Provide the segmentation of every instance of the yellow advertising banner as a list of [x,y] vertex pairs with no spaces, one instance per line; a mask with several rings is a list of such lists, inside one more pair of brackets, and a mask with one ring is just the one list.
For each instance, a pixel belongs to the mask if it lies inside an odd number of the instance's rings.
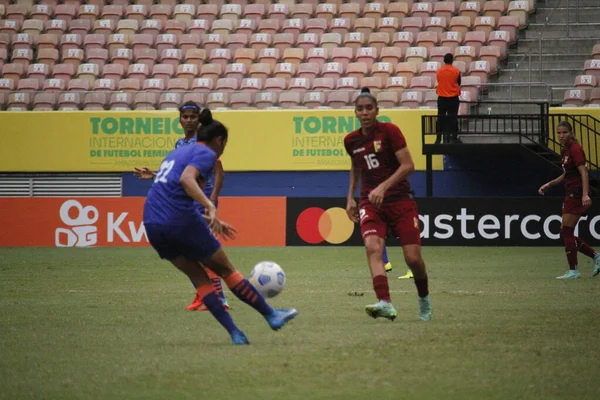
[[[135,167],[145,166],[156,168],[183,134],[178,119],[178,113],[173,111],[97,112],[0,112],[0,172],[67,172],[110,172],[129,171]],[[351,110],[303,110],[227,111],[215,112],[215,117],[229,128],[230,136],[223,160],[227,171],[291,171],[314,170],[344,170],[349,168],[349,158],[343,146],[343,138],[349,132],[358,128],[359,124]],[[404,133],[418,170],[425,170],[425,159],[422,154],[421,117],[424,113],[435,113],[430,110],[382,110],[379,120],[396,123]],[[442,169],[442,157],[435,157],[434,169]]]

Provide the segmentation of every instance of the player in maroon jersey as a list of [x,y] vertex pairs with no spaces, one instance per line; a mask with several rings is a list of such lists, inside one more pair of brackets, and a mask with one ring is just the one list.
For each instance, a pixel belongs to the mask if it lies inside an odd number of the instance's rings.
[[538,191],[542,195],[551,187],[563,181],[566,193],[562,213],[561,237],[564,243],[569,269],[564,275],[557,277],[557,279],[575,279],[581,277],[578,268],[577,253],[578,251],[589,257],[594,259],[593,277],[600,274],[600,254],[598,253],[580,238],[574,235],[574,230],[581,216],[585,215],[592,203],[589,193],[589,185],[588,172],[586,166],[585,153],[573,134],[572,128],[569,122],[563,121],[558,124],[557,134],[561,144],[561,159],[563,170],[563,174],[557,178],[541,186]]
[[[351,158],[350,183],[347,199],[346,211],[352,221],[359,222],[373,281],[373,286],[378,300],[376,304],[366,306],[366,312],[374,318],[381,317],[394,320],[397,313],[391,302],[388,283],[384,267],[382,254],[389,226],[401,241],[405,260],[413,274],[419,297],[420,318],[425,321],[431,319],[431,306],[428,287],[428,279],[424,262],[421,255],[419,217],[412,190],[407,178],[414,170],[414,165],[404,137],[396,124],[377,122],[378,108],[377,101],[367,88],[363,88],[355,103],[355,114],[360,122],[360,129],[349,133],[344,140],[345,148]],[[361,185],[358,207],[353,197],[360,178]]]

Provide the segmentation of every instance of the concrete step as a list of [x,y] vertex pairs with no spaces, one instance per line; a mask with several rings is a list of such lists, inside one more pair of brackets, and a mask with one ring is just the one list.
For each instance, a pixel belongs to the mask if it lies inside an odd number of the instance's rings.
[[[569,53],[567,57],[564,53],[548,53],[544,52],[542,55],[542,62],[544,63],[549,62],[554,63],[569,62],[577,60],[586,60],[591,58],[591,50],[589,53],[585,52],[573,53]],[[506,64],[507,68],[512,63],[528,63],[531,55],[531,62],[539,61],[539,53],[529,52],[524,53],[519,51],[520,52],[510,52]]]
[[492,83],[488,88],[487,98],[495,100],[505,100],[514,101],[534,99],[547,99],[552,96],[552,91],[549,86],[535,85],[514,85],[508,86],[504,85],[500,86],[494,86]]
[[479,135],[460,135],[458,136],[463,143],[468,144],[519,144],[520,139],[518,135],[504,135],[484,134]]
[[[542,69],[552,68],[567,69],[583,69],[586,58],[581,57],[573,60],[573,59],[561,60],[560,61],[550,60],[543,56],[541,64]],[[540,65],[539,56],[532,56],[531,64],[528,57],[522,60],[514,62],[509,61],[503,70],[508,69],[527,69],[527,70],[531,67],[535,71],[539,71]]]
[[528,82],[532,81],[543,82],[547,82],[553,85],[567,85],[572,84],[576,76],[582,73],[582,68],[576,69],[569,68],[557,69],[546,69],[542,70],[542,75],[540,78],[539,69],[537,75],[533,69],[531,73],[531,81],[530,78],[530,74],[528,68],[527,70],[520,68],[519,70],[509,69],[504,69],[498,78],[498,81],[506,83],[511,82]]
[[575,23],[568,25],[565,23],[551,23],[547,25],[543,24],[529,24],[529,26],[525,33],[525,39],[534,39],[539,38],[539,32],[543,29],[543,39],[562,38],[568,37],[569,38],[594,38],[598,41],[600,27],[600,23]]
[[[596,33],[595,39],[591,38],[568,38],[564,37],[560,38],[548,38],[544,37],[542,45],[543,53],[550,51],[554,53],[561,53],[570,54],[570,52],[575,53],[589,53],[591,58],[591,53],[594,45],[598,43],[600,35]],[[539,54],[539,33],[536,38],[528,38],[519,40],[518,45],[518,52],[525,53],[531,51]]]
[[544,23],[548,21],[552,23],[579,22],[584,23],[592,23],[600,21],[600,9],[595,3],[596,7],[585,7],[580,5],[578,13],[574,4],[569,9],[566,7],[560,7],[556,8],[552,7],[537,7],[535,13],[530,16],[529,23]]

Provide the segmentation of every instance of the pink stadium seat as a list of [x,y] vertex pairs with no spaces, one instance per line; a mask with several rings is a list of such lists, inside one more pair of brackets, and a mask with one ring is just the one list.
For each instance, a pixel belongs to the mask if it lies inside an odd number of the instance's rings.
[[67,23],[63,20],[54,19],[47,21],[45,24],[45,30],[46,34],[53,34],[59,36],[61,36],[66,32],[67,28]]
[[44,24],[42,21],[31,19],[29,19],[24,21],[22,28],[21,33],[31,35],[35,43],[39,36],[44,29]]
[[81,19],[86,19],[92,21],[96,20],[99,17],[100,13],[100,9],[101,8],[96,5],[92,4],[84,4],[79,7],[79,12],[78,17]]
[[340,108],[344,107],[349,104],[350,100],[350,91],[335,91],[328,94],[327,98],[328,102],[327,102],[330,107],[335,108]]
[[251,65],[249,73],[251,78],[257,78],[263,80],[267,79],[271,74],[274,67],[267,63],[264,63],[260,62],[255,64]]
[[6,34],[10,37],[14,36],[21,28],[21,24],[17,21],[9,20],[0,20],[0,33]]
[[416,64],[418,69],[420,67],[421,63],[428,59],[428,50],[424,47],[417,46],[413,47],[406,48],[405,57],[405,61]]
[[133,4],[126,7],[125,15],[126,19],[136,20],[139,22],[141,22],[148,17],[149,8],[143,4]]
[[278,97],[278,93],[272,92],[260,92],[256,94],[254,104],[257,108],[262,109],[273,106],[277,101]]
[[[337,8],[338,9],[337,5],[329,3],[323,3],[321,4],[317,4],[315,14],[317,18],[321,18],[326,19],[329,23],[333,18],[338,12]],[[352,17],[342,14],[342,18],[347,18]]]
[[4,77],[4,78],[0,79],[0,93],[5,94],[12,92],[15,88],[15,84],[14,79],[12,79]]
[[58,4],[54,9],[54,18],[57,19],[63,20],[69,22],[77,15],[77,10],[74,5],[62,4]]
[[499,18],[498,26],[498,30],[509,32],[509,43],[511,44],[516,42],[517,38],[517,34],[520,27],[518,18],[513,16],[503,16]]
[[287,88],[288,90],[292,90],[298,92],[302,94],[306,92],[308,90],[312,89],[312,79],[308,78],[293,78],[295,79],[291,79]]
[[417,46],[426,48],[428,51],[439,44],[439,40],[440,38],[437,32],[425,31],[417,33],[416,44]]
[[335,80],[339,79],[343,74],[344,76],[344,68],[343,64],[335,62],[329,62],[324,65],[322,71],[322,77],[326,78],[330,78]]
[[197,18],[209,21],[211,23],[216,19],[219,12],[219,7],[215,4],[199,4],[197,7]]
[[232,92],[238,90],[239,88],[240,81],[238,79],[232,78],[221,78],[216,81],[216,86],[215,90],[226,93],[227,92]]
[[500,54],[500,59],[506,58],[510,35],[508,31],[494,31],[490,33],[489,38],[487,44],[490,46],[494,46],[498,47]]
[[372,18],[378,21],[384,16],[385,12],[385,5],[381,3],[377,2],[373,2],[375,3],[368,3],[364,5],[363,12],[363,16],[366,18]]
[[112,79],[97,79],[94,83],[93,87],[93,91],[100,91],[111,92],[116,90],[117,86],[117,81]]
[[280,93],[278,103],[281,108],[288,109],[295,108],[302,104],[302,98],[300,93],[296,92],[291,92],[288,91]]
[[298,48],[288,48],[283,50],[283,62],[295,64],[297,67],[304,59],[304,52],[302,49]]
[[12,80],[16,84],[18,84],[20,78],[23,77],[26,69],[24,65],[22,64],[8,63],[10,64],[5,64],[2,68],[2,78]]
[[277,78],[282,78],[286,80],[290,79],[296,75],[296,69],[297,69],[295,65],[290,63],[278,63],[275,65],[274,72],[274,77]]
[[[320,39],[318,34],[312,33],[306,33],[298,35],[297,43],[297,47],[301,48],[306,52],[310,49],[319,46],[319,41]],[[279,49],[283,51],[287,46],[279,46],[276,40],[274,44],[276,48],[281,48]],[[323,45],[319,47],[324,47]]]
[[117,49],[109,53],[111,54],[110,59],[112,63],[118,63],[123,64],[124,68],[128,68],[131,63],[133,59],[133,53],[131,49]]
[[116,29],[116,21],[109,19],[99,20],[94,21],[93,31],[94,33],[103,35],[107,40],[110,35],[114,33]]
[[393,108],[398,106],[400,99],[400,93],[396,91],[382,91],[377,93],[377,98],[379,107],[384,108]]
[[314,4],[307,4],[299,3],[294,5],[291,12],[291,17],[294,18],[308,19],[312,17],[314,13],[315,9],[315,8]]
[[595,45],[594,46],[592,52],[592,58],[595,59],[600,59],[600,43],[599,43]]
[[204,64],[206,60],[206,53],[204,49],[188,49],[185,53],[185,63],[192,64],[196,64],[194,65],[200,66]]
[[101,34],[89,34],[84,37],[83,44],[86,53],[93,49],[105,49],[106,45],[106,37]]
[[[377,31],[388,34],[390,38],[400,29],[400,23],[398,18],[389,17],[385,17],[378,20],[377,27]],[[376,2],[371,4],[377,4]]]
[[256,78],[245,78],[247,79],[243,79],[240,86],[240,90],[243,92],[256,92],[262,90],[264,86],[264,84],[263,80]]
[[434,3],[433,14],[437,17],[444,18],[449,21],[452,16],[456,13],[456,2],[452,1],[438,1]]
[[389,91],[401,92],[408,88],[410,84],[408,80],[405,76],[393,76],[389,77],[386,83],[386,88]]
[[236,21],[241,18],[242,12],[242,7],[238,4],[226,4],[221,7],[220,14],[220,19],[228,19]]
[[353,62],[348,64],[347,69],[346,76],[350,78],[355,78],[359,80],[367,76],[372,66],[368,66],[368,63],[358,62]]
[[147,64],[137,63],[129,66],[127,75],[128,79],[137,79],[140,83],[147,79],[150,75],[151,68]]
[[487,41],[485,32],[479,31],[472,31],[467,33],[465,36],[464,45],[467,46],[471,46],[475,48],[475,54],[479,54],[480,49]]
[[258,55],[258,60],[259,62],[265,64],[269,64],[273,68],[280,58],[280,53],[279,49],[273,48],[267,48],[259,50]]
[[104,79],[107,79],[117,81],[121,79],[125,76],[125,67],[121,64],[106,64],[102,69],[102,75]]
[[508,16],[516,17],[519,22],[519,27],[522,28],[526,27],[528,23],[528,14],[530,11],[529,1],[511,1],[508,6],[507,15]]
[[150,34],[136,34],[132,36],[131,45],[131,47],[135,53],[136,50],[144,49],[147,49],[153,47],[154,43],[154,39],[152,35]]
[[40,83],[44,81],[50,74],[50,66],[49,66],[45,64],[33,64],[29,66],[28,71],[28,78],[38,80]]
[[439,47],[434,47],[430,50],[429,59],[430,61],[435,62],[443,62],[444,55],[449,53],[453,54],[453,48],[444,46],[437,46]]
[[190,88],[190,83],[187,79],[177,78],[172,78],[174,79],[169,79],[167,82],[167,90],[173,92],[180,91],[178,92],[188,91]]
[[486,1],[483,6],[483,15],[493,17],[497,22],[500,18],[500,17],[506,13],[506,5],[505,1],[501,0],[497,1]]
[[268,19],[274,20],[278,20],[282,22],[287,19],[290,12],[290,8],[288,4],[281,4],[276,3],[272,4],[269,4],[268,11]]
[[414,77],[411,81],[410,89],[432,89],[434,86],[434,80],[429,76],[417,76],[419,77]]
[[191,4],[177,4],[174,9],[173,14],[173,19],[183,21],[189,21],[194,18],[196,14],[196,10],[195,5]]
[[491,72],[491,68],[489,62],[485,61],[475,61],[470,64],[469,71],[469,76],[479,76],[483,85],[485,85]]
[[287,89],[287,83],[285,79],[281,78],[267,78],[265,81],[264,89],[273,92],[280,92],[286,89]]
[[134,99],[134,110],[155,110],[157,106],[160,95],[158,92],[141,92],[135,94]]
[[118,90],[121,91],[137,91],[141,90],[142,85],[141,84],[142,81],[138,79],[133,79],[129,78],[127,79],[123,79],[119,81],[118,86]]
[[115,23],[123,17],[124,13],[124,7],[120,5],[105,5],[102,10],[101,17],[103,19],[111,20],[115,22]]
[[182,50],[178,49],[164,49],[160,55],[159,59],[161,63],[167,65],[171,65],[175,70],[177,67],[183,60],[184,55]]
[[322,48],[313,48],[308,50],[308,52],[306,56],[306,61],[310,63],[315,63],[322,67],[329,58],[326,49]]
[[374,63],[371,69],[371,75],[375,77],[379,77],[385,80],[393,73],[393,68],[391,63],[381,62],[376,62],[378,63]]
[[33,6],[30,13],[30,17],[35,20],[40,20],[38,21],[46,22],[50,20],[50,18],[53,14],[52,6],[45,4],[38,4]]
[[423,102],[424,97],[422,91],[407,90],[402,93],[401,98],[401,106],[409,108],[418,108]]
[[334,90],[335,88],[335,82],[333,79],[329,78],[317,78],[313,80],[313,90],[328,91]]
[[390,36],[388,33],[382,32],[373,32],[368,36],[368,40],[367,42],[369,47],[373,47],[379,50],[390,45],[391,41],[390,40]]
[[341,63],[345,68],[353,58],[353,51],[351,48],[341,47],[337,47],[332,49],[331,58],[333,62]]
[[44,81],[42,89],[46,92],[51,91],[56,91],[54,92],[62,91],[66,90],[67,86],[67,83],[70,78],[67,78],[67,80],[63,79],[56,79],[52,78],[54,79],[48,79]]
[[427,18],[425,24],[425,29],[430,32],[434,32],[440,35],[445,31],[446,31],[448,27],[448,23],[446,18],[442,17],[430,17],[432,18]]
[[9,111],[23,111],[28,109],[31,105],[32,101],[33,93],[29,92],[14,92],[9,95],[8,100]]
[[308,92],[303,95],[303,105],[311,109],[322,107],[327,103],[327,93],[321,92]]
[[234,51],[238,49],[246,47],[248,43],[248,36],[244,34],[230,34],[227,38],[224,45],[232,51]]
[[489,62],[490,68],[490,74],[493,75],[497,74],[498,70],[497,67],[498,61],[501,57],[500,48],[493,46],[483,46],[480,50],[480,60]]
[[219,64],[207,63],[209,64],[203,64],[201,67],[200,72],[200,76],[204,77],[205,78],[213,79],[215,81],[223,74],[223,70],[224,70],[223,66]]
[[27,78],[23,79],[20,79],[17,86],[17,90],[20,91],[37,91],[41,89],[42,85],[39,80],[35,79]]
[[215,20],[212,25],[211,32],[213,34],[218,34],[223,36],[224,38],[232,32],[234,28],[234,22],[233,20],[225,19],[218,19],[220,20]]
[[111,93],[109,100],[109,105],[111,109],[115,109],[120,108],[130,109],[133,105],[134,99],[134,94],[126,92],[122,92],[118,93]]
[[375,30],[376,24],[375,20],[372,18],[359,18],[354,21],[353,27],[353,31],[358,32],[363,34],[367,37],[370,34]]
[[77,92],[90,91],[91,87],[90,81],[86,80],[76,79],[71,79],[68,83],[67,90]]
[[[279,20],[261,20],[258,24],[258,33],[262,33],[267,34],[273,36],[275,36],[280,29],[281,29],[281,25]],[[293,33],[292,36],[293,38]]]
[[182,102],[182,97],[183,97],[182,93],[173,92],[162,93],[159,99],[159,109],[164,110],[176,110]]
[[589,99],[587,91],[582,89],[567,89],[564,94],[563,105],[573,107],[580,107],[584,105]]
[[[398,20],[402,20],[405,16],[409,15],[409,10],[410,10],[408,5],[407,2],[390,2],[390,3],[387,9],[387,13],[389,17],[394,17],[400,19]],[[412,7],[412,2],[411,5]]]
[[584,66],[584,70],[586,75],[593,75],[599,77],[600,77],[600,60],[596,59],[591,59],[593,60],[586,60]]
[[242,109],[250,106],[254,101],[254,94],[247,92],[238,92],[236,93],[232,93],[230,96],[229,106],[234,110],[238,109]]
[[384,83],[386,79],[388,78],[384,79],[380,77],[365,77],[361,79],[360,84],[361,87],[368,87],[371,91],[371,93],[375,95],[384,87]]
[[442,63],[437,61],[431,61],[427,62],[421,63],[419,75],[422,77],[427,77],[431,79],[432,80],[432,84],[436,82],[437,76],[437,71],[442,65]]
[[[170,19],[166,21],[164,31],[165,34],[173,34],[177,39],[186,31],[188,24],[193,23],[190,21],[186,21],[180,20]],[[190,29],[188,33],[193,34],[196,32]],[[161,32],[157,32],[157,34],[159,33]],[[158,22],[160,21],[155,21]]]
[[339,34],[343,36],[347,34],[350,31],[351,27],[351,23],[349,19],[345,18],[335,18],[330,22],[329,27],[330,32]]
[[109,35],[108,41],[107,41],[109,52],[111,52],[117,49],[123,48],[123,49],[128,47],[130,42],[129,36],[122,34],[111,34],[113,35]]
[[259,50],[264,49],[270,47],[273,43],[274,39],[272,35],[263,33],[259,33],[257,34],[253,34],[250,39],[250,46],[254,49]]
[[219,49],[214,49],[210,51],[209,56],[209,62],[220,65],[224,67],[232,60],[232,53],[230,49],[226,48],[217,48]]
[[430,3],[419,2],[421,3],[416,3],[412,5],[411,10],[411,17],[416,18],[420,18],[424,21],[428,18],[430,17],[433,12],[433,5]]
[[69,32],[72,34],[77,34],[82,36],[82,37],[89,33],[91,31],[92,27],[92,22],[89,20],[81,19],[77,19],[68,23],[69,27]]
[[354,49],[355,51],[360,48],[365,46],[366,42],[366,40],[365,35],[357,32],[348,32],[344,37],[344,46],[347,47]]
[[65,34],[61,36],[60,43],[60,47],[61,51],[72,49],[81,49],[83,42],[82,36],[77,34]]
[[[173,34],[163,34],[157,36],[156,43],[156,48],[158,53],[161,54],[162,51],[166,49],[175,48],[177,45],[177,37]],[[209,43],[205,43],[205,47],[209,52]],[[212,36],[217,36],[215,35],[209,35],[209,39]]]
[[236,79],[240,81],[248,74],[248,70],[245,64],[241,63],[234,63],[226,65],[224,75],[225,78],[232,78]]
[[261,20],[266,13],[266,8],[264,4],[249,4],[244,7],[242,16],[247,19],[253,19],[257,21]]
[[477,53],[475,47],[471,46],[460,46],[455,49],[454,56],[456,61],[461,61],[470,64],[473,60],[477,58]]
[[246,48],[236,49],[234,55],[234,61],[237,63],[241,63],[245,64],[248,69],[252,63],[256,60],[257,54],[256,49]]
[[166,83],[164,79],[156,79],[152,78],[154,79],[148,79],[144,80],[142,86],[142,90],[147,91],[152,91],[157,92],[164,91],[166,88]]
[[209,108],[229,107],[229,93],[223,92],[210,92],[207,96],[206,102]]
[[[575,79],[575,88],[580,89],[592,89],[598,87],[598,77],[593,75],[578,75]],[[31,74],[30,72],[30,76],[31,78]]]
[[459,10],[459,15],[462,17],[469,17],[471,24],[472,24],[477,16],[481,13],[481,3],[474,1],[468,1],[461,3]]
[[[324,19],[318,18],[311,18],[313,19],[308,19],[306,22],[306,32],[309,33],[314,33],[320,36],[327,32],[328,26],[328,21]],[[297,21],[301,21],[303,20],[299,20]]]
[[413,77],[417,74],[418,68],[415,63],[405,62],[401,62],[396,66],[395,73],[396,76],[402,77],[406,78],[408,86],[409,85]]
[[19,49],[13,50],[12,55],[12,62],[15,64],[19,64],[23,65],[25,71],[27,69],[33,60],[33,49]]
[[590,98],[589,97],[590,104],[596,105],[600,105],[600,88],[596,88],[591,91]]
[[298,68],[298,72],[297,76],[300,78],[304,78],[308,79],[313,80],[322,73],[320,72],[324,66],[324,63],[322,66],[317,63],[308,62],[310,63],[301,63]]
[[198,48],[200,45],[200,39],[199,35],[193,34],[184,34],[180,36],[179,41],[179,49],[183,51],[185,53],[189,50]]
[[471,18],[464,16],[456,16],[451,18],[449,26],[450,31],[462,33],[463,38],[470,29],[472,25]]
[[406,32],[410,32],[414,34],[415,35],[422,30],[424,26],[424,22],[422,18],[418,17],[407,17],[402,20],[401,26],[401,30]]
[[392,42],[393,46],[398,47],[405,49],[414,45],[415,41],[415,35],[411,32],[399,32],[393,35]]
[[20,33],[22,34],[17,34],[13,36],[12,41],[12,46],[14,52],[14,50],[23,49],[30,49],[33,47],[34,39],[32,35],[25,33]]
[[346,90],[351,91],[355,90],[359,88],[359,79],[355,77],[341,77],[343,78],[338,79],[336,85],[337,89],[340,90]]
[[239,21],[239,26],[238,24],[235,28],[235,33],[239,34],[243,34],[247,36],[249,38],[256,31],[257,27],[257,23],[255,20],[251,19],[243,19]]
[[59,94],[58,101],[58,107],[62,109],[63,108],[70,107],[75,109],[79,109],[83,101],[83,97],[81,93],[64,92]]
[[163,4],[154,4],[150,7],[149,18],[160,21],[163,26],[167,23],[166,22],[171,16],[173,12],[173,8],[171,5]]
[[181,79],[185,79],[189,82],[190,86],[195,78],[196,79],[199,75],[199,70],[198,65],[194,64],[181,64],[177,66],[177,70],[176,74],[177,78]]
[[28,11],[24,6],[17,4],[11,4],[6,7],[5,14],[5,19],[10,20],[16,21],[22,24]]

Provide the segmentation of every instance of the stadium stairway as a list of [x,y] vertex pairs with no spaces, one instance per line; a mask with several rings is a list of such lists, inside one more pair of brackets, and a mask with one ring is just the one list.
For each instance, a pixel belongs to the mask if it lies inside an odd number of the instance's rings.
[[[581,74],[585,60],[589,58],[592,48],[598,41],[598,33],[600,29],[600,0],[537,0],[535,13],[529,16],[528,29],[520,31],[518,47],[509,53],[505,66],[497,77],[493,78],[489,83],[500,83],[508,86],[491,88],[486,98],[497,101],[506,100],[539,100],[561,103],[565,88],[571,87],[575,76]],[[494,107],[494,114],[507,113],[512,111],[510,106]],[[530,82],[543,82],[548,86],[536,85],[516,85]],[[541,70],[540,68],[540,35],[542,39]]]

